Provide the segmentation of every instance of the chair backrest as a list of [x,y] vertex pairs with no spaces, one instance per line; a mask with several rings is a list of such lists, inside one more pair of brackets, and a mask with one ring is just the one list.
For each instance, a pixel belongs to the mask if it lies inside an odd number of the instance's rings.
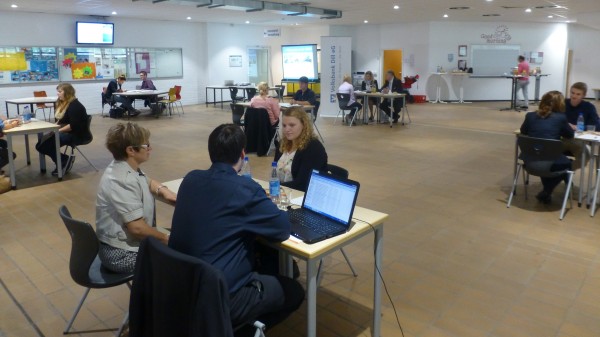
[[336,177],[344,179],[348,179],[349,175],[349,171],[339,166],[333,165],[334,164],[329,164],[328,163],[327,168],[328,173]]
[[195,257],[181,253],[163,244],[154,238],[150,237],[141,241],[138,254],[129,305],[130,319],[130,337],[142,337],[173,336],[184,337],[213,336],[233,337],[230,313],[228,288],[222,272],[209,264]]
[[177,85],[174,87],[176,91],[176,99],[179,100],[181,99],[181,90],[182,86]]
[[93,138],[93,134],[91,133],[91,129],[92,115],[88,115],[87,118],[87,125],[86,134],[84,138],[79,140],[77,144],[76,143],[77,146],[82,145],[86,145],[92,142]]
[[550,169],[554,162],[562,156],[564,152],[564,143],[560,140],[536,138],[520,135],[519,134],[517,142],[521,153],[520,158],[524,161],[526,170],[529,174],[537,176],[545,176],[554,175],[558,174],[550,171]]
[[256,94],[257,93],[257,89],[255,88],[247,88],[246,90],[248,94],[248,99],[252,99]]
[[284,95],[285,87],[284,85],[275,85],[275,86],[277,89],[277,93],[279,97],[282,97]]
[[99,247],[99,242],[94,230],[90,224],[82,221],[74,220],[66,206],[62,205],[59,209],[59,214],[65,225],[70,235],[72,241],[69,268],[72,279],[78,284],[85,287],[89,287],[91,283],[89,275],[89,270],[98,253]]
[[171,88],[170,88],[168,92],[169,100],[169,101],[173,102],[177,100],[176,95],[176,91],[175,87]]
[[102,106],[104,106],[106,104],[111,104],[110,100],[106,97],[107,86],[102,88],[101,96],[102,102]]
[[237,125],[242,125],[242,124],[241,120],[244,114],[244,107],[236,104],[230,104],[230,105],[232,112],[232,122]]
[[350,99],[350,97],[348,94],[338,93],[336,94],[339,107],[339,109],[343,110],[346,109]]
[[[47,95],[46,91],[33,91],[34,97],[47,97]],[[46,104],[44,103],[38,103],[37,102],[36,107],[42,109],[47,108]]]
[[229,87],[230,94],[231,98],[232,101],[236,101],[237,97],[238,89],[235,87]]

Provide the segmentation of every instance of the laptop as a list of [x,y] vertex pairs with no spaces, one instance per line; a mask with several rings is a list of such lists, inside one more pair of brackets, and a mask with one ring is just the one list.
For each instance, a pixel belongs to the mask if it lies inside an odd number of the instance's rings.
[[310,179],[307,191],[304,196],[301,208],[289,210],[288,212],[291,224],[291,235],[300,239],[306,243],[311,244],[342,234],[350,230],[352,222],[352,217],[356,202],[360,185],[359,183],[351,180],[338,178],[326,173],[313,170]]
[[225,80],[224,82],[224,86],[232,86],[234,85],[234,81],[232,80]]

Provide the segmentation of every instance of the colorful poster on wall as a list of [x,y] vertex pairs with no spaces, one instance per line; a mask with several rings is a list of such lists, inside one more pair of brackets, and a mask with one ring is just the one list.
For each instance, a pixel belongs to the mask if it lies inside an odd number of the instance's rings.
[[17,52],[13,53],[9,52],[0,53],[0,71],[12,71],[27,70],[28,68],[24,52]]
[[150,54],[147,52],[143,52],[139,53],[135,53],[136,74],[138,74],[142,71],[144,71],[148,73],[150,73]]
[[75,63],[71,64],[72,78],[75,80],[94,79],[96,75],[96,64],[91,62],[82,62],[80,63]]

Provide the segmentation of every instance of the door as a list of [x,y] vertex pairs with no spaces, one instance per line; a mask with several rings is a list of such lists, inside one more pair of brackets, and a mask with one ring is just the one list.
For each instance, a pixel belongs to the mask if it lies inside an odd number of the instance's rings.
[[255,85],[262,81],[269,83],[269,48],[248,48],[248,56],[249,68],[248,78],[250,83]]
[[383,50],[383,68],[381,74],[382,74],[381,79],[382,83],[379,85],[382,85],[385,78],[385,75],[388,70],[393,70],[397,78],[402,78],[402,50]]

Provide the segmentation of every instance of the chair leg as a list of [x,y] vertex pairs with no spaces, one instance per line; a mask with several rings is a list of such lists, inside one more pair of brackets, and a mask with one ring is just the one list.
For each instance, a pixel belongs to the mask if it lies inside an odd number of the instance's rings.
[[92,288],[86,288],[86,290],[79,303],[72,317],[68,323],[63,333],[63,334],[67,334],[70,330],[83,304],[91,289]]
[[525,170],[523,170],[524,180],[524,190],[525,200],[528,200],[528,191],[529,181],[530,177],[528,173],[525,172]]
[[90,165],[97,171],[99,171],[97,167],[81,152],[83,151],[80,151],[78,147],[75,147],[76,150],[77,148],[77,150]]
[[269,156],[273,148],[274,150],[275,148],[275,142],[279,137],[279,130],[276,130],[274,136],[272,138],[268,151],[266,155]]
[[521,166],[519,163],[517,166],[517,170],[514,178],[512,187],[507,204],[507,208],[509,208],[511,204],[513,197],[516,191],[516,186],[518,182],[518,178],[520,173],[521,167]]
[[317,118],[313,119],[313,125],[319,136],[319,139],[320,137],[322,143],[325,143],[323,138],[316,124],[316,119]]
[[124,329],[124,328],[128,322],[129,316],[129,312],[127,311],[121,325],[120,326],[118,330],[115,335],[115,337],[120,337]]
[[590,215],[592,218],[595,214],[597,202],[599,189],[600,173],[600,168],[597,172],[596,185],[595,185],[593,201],[591,206],[591,210]]
[[343,248],[340,248],[340,251],[345,259],[354,277],[357,277],[358,275],[355,270],[351,262],[348,257]]
[[320,287],[320,284],[322,280],[322,272],[323,260],[321,259],[318,266],[317,273],[316,281],[317,287]]
[[255,321],[253,325],[256,329],[254,337],[265,337],[264,331],[266,328],[265,324],[259,321]]
[[561,220],[563,220],[566,210],[567,200],[570,199],[571,195],[572,182],[573,178],[573,171],[568,171],[568,182],[567,187],[563,201],[561,212],[559,218]]
[[[336,114],[336,119],[335,117],[333,125],[335,125],[340,114],[344,115],[343,114],[343,111],[341,110],[339,110],[337,116]],[[342,119],[342,123],[343,125],[343,121]],[[342,117],[343,119],[343,116]]]

